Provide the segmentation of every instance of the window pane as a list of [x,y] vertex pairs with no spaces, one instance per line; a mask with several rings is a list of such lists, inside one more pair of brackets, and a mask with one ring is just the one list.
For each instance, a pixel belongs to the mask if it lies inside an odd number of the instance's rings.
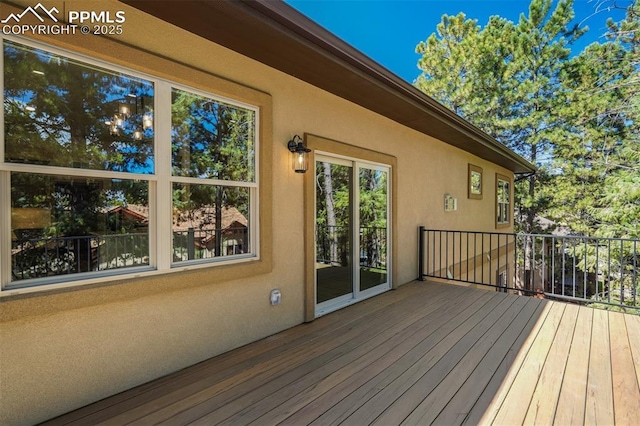
[[225,187],[219,186],[173,183],[173,262],[179,262],[251,253],[249,225],[250,190],[246,188]]
[[360,290],[363,291],[387,282],[387,210],[388,206],[387,183],[387,171],[359,168],[359,211],[360,227],[359,231],[360,245],[359,261],[360,267]]
[[481,187],[482,180],[482,176],[479,172],[473,171],[471,171],[471,173],[470,190],[471,194],[482,194],[482,185]]
[[120,73],[114,72],[16,43],[4,41],[4,103],[5,161],[12,162],[100,170],[118,171],[149,174],[154,172],[153,133],[153,115],[154,87],[153,83]]
[[317,281],[316,292],[316,300],[318,304],[353,292],[353,270],[354,248],[352,231],[354,219],[352,213],[352,209],[354,193],[353,189],[353,167],[322,161],[316,161],[316,168],[316,277]]
[[149,264],[148,201],[148,183],[111,179],[94,179],[24,173],[11,173],[11,203],[12,281],[43,277],[116,269]]
[[228,104],[173,88],[172,95],[172,175],[177,176],[251,182],[255,182],[255,142],[255,112],[250,110]]
[[510,190],[509,186],[509,182],[501,180],[498,180],[497,191],[498,191],[497,195],[499,203],[500,202],[509,202]]

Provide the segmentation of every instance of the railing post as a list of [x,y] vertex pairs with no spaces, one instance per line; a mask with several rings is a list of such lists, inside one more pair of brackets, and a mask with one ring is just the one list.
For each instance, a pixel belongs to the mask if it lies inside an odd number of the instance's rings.
[[[194,228],[188,228],[187,235],[187,250],[188,260],[192,260],[195,259],[195,241]],[[216,245],[220,242],[216,241]]]
[[425,227],[420,225],[419,230],[419,269],[418,280],[423,281],[425,280],[424,275],[424,237]]

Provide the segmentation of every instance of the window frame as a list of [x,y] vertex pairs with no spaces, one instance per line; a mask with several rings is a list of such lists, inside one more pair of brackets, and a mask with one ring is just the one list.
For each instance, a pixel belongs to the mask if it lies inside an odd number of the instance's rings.
[[[192,266],[207,266],[212,263],[219,264],[235,263],[246,259],[251,260],[260,258],[259,247],[259,208],[258,199],[260,170],[259,165],[260,154],[259,149],[260,119],[260,111],[258,107],[205,91],[175,82],[163,80],[162,85],[167,83],[168,87],[162,87],[168,92],[162,95],[168,97],[168,114],[166,118],[168,125],[168,143],[163,144],[170,147],[164,151],[168,155],[166,167],[162,167],[163,181],[166,179],[169,188],[173,188],[174,183],[231,187],[248,188],[250,201],[248,223],[250,252],[231,256],[223,256],[223,259],[216,259],[212,258],[191,260],[179,262],[172,262],[173,246],[173,239],[171,235],[169,242],[161,242],[170,247],[169,253],[163,252],[164,256],[162,265],[174,269]],[[172,119],[171,112],[171,98],[173,88],[217,101],[253,111],[255,115],[254,142],[254,162],[253,181],[233,181],[217,179],[206,179],[173,175],[172,171],[171,128]],[[172,228],[172,218],[169,214],[168,228]],[[173,203],[169,200],[171,208]],[[167,176],[163,176],[166,171]],[[172,193],[172,189],[167,192]]]
[[[513,214],[512,209],[512,186],[513,188],[512,180],[510,177],[503,175],[499,173],[496,173],[495,196],[495,225],[496,229],[511,227]],[[501,202],[499,198],[499,190],[501,181],[507,185],[508,193],[508,199],[507,203]],[[506,221],[500,221],[499,212],[500,214],[500,204],[508,206],[506,210],[508,216]]]
[[[261,260],[260,226],[260,207],[259,198],[261,191],[260,155],[262,150],[261,107],[234,99],[182,83],[135,70],[123,65],[95,58],[49,44],[21,37],[2,35],[0,39],[3,49],[0,59],[0,93],[4,101],[4,41],[9,41],[71,59],[86,65],[99,67],[149,81],[154,84],[154,135],[153,140],[154,174],[143,174],[5,162],[5,133],[0,131],[0,205],[3,213],[0,217],[0,274],[0,296],[25,292],[49,290],[55,288],[79,286],[115,280],[121,280],[224,265],[231,265]],[[16,281],[11,281],[12,262],[11,257],[11,172],[73,176],[84,178],[121,179],[148,181],[149,187],[149,265],[108,270],[77,273]],[[172,262],[173,245],[172,218],[172,182],[181,182],[202,184],[203,179],[172,176],[171,165],[171,88],[188,91],[210,99],[253,111],[255,115],[254,140],[254,178],[252,182],[242,182],[219,180],[208,180],[207,184],[229,187],[238,186],[248,188],[250,197],[248,226],[250,253],[176,263]],[[0,122],[4,123],[4,107],[0,111]]]
[[[483,169],[468,162],[468,180],[467,184],[468,194],[468,199],[474,199],[481,200],[483,197]],[[474,173],[479,174],[480,178],[480,188],[479,193],[474,193],[472,189],[473,188],[472,181],[472,177]]]

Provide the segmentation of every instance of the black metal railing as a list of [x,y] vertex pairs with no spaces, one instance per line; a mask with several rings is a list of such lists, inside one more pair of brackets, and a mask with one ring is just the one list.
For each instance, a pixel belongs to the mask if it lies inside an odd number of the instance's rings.
[[134,266],[143,266],[149,264],[149,239],[147,233],[129,233],[128,234],[73,236],[42,238],[23,238],[12,241],[11,252],[13,281],[85,272],[91,272],[116,269]]
[[387,229],[382,227],[360,227],[359,235],[360,237],[360,266],[366,268],[371,268],[381,270],[386,270],[387,258]]
[[173,231],[173,261],[176,262],[242,254],[249,252],[249,236],[247,227],[231,227],[229,228],[223,228],[204,230],[190,228],[184,231]]
[[420,226],[419,235],[419,279],[438,278],[494,287],[499,290],[597,305],[609,305],[640,312],[640,240],[617,238],[602,238],[579,236],[567,236],[439,230],[430,230]]
[[336,226],[316,225],[316,262],[337,266],[340,265],[346,266],[350,263],[351,253],[351,248],[349,243],[350,239],[350,227],[346,226]]
[[[350,263],[352,246],[351,248],[349,242],[351,239],[351,228],[347,226],[336,226],[316,225],[316,261],[320,263],[329,264],[336,266],[345,266]],[[384,227],[359,227],[359,234],[360,247],[359,258],[359,263],[361,267],[368,268],[373,268],[381,270],[386,270],[387,258],[387,229]]]

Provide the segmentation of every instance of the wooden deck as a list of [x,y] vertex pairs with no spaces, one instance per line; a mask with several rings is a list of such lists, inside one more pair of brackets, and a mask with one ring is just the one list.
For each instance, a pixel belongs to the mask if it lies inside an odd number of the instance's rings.
[[348,425],[443,424],[601,424],[636,425],[640,416],[640,317],[538,299],[427,282],[416,282],[222,355],[54,419],[49,424],[190,424],[323,425],[344,423]]

